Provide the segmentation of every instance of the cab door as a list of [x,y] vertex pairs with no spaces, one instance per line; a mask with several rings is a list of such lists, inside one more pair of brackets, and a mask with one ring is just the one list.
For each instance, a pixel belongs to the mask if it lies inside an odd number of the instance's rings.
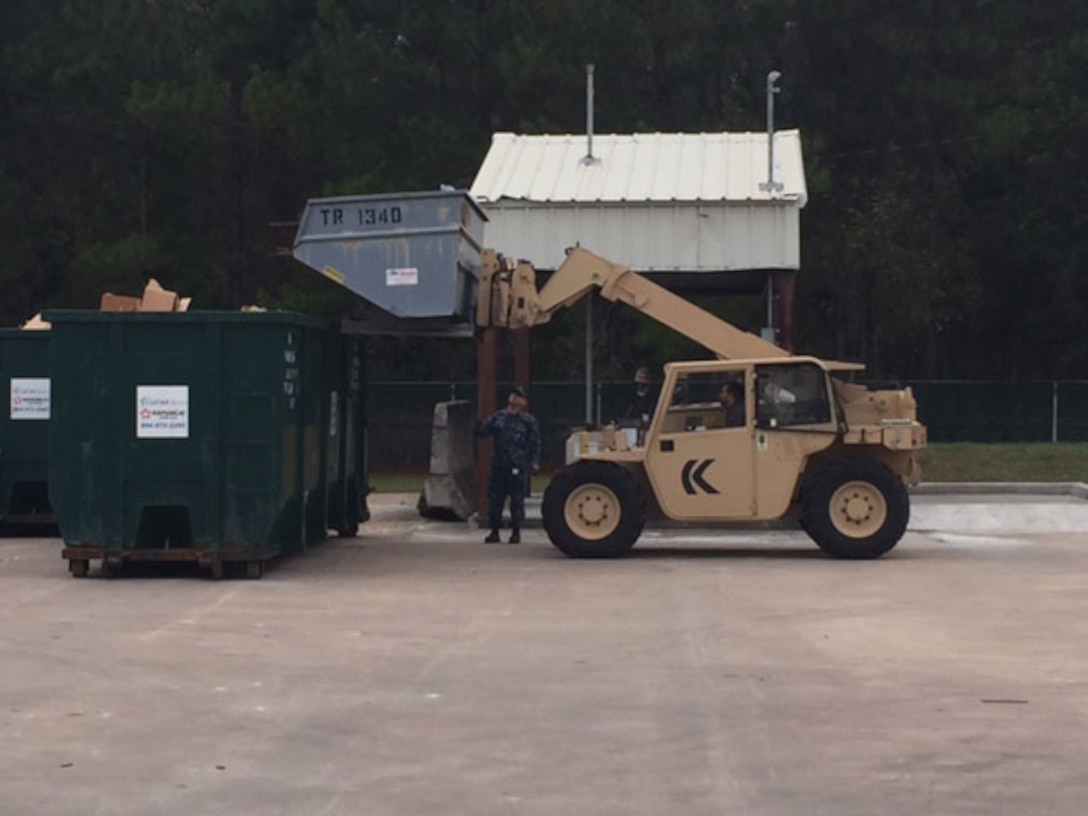
[[[679,520],[723,520],[752,518],[756,512],[753,443],[754,436],[753,403],[746,389],[746,422],[742,426],[724,427],[724,409],[716,398],[724,374],[719,368],[709,377],[702,392],[692,393],[700,384],[695,375],[675,387],[676,401],[668,406],[663,416],[655,417],[646,452],[646,471],[662,509],[668,517]],[[749,379],[745,370],[728,373],[742,382]]]
[[646,454],[648,475],[663,510],[668,517],[679,520],[741,519],[753,517],[755,511],[753,486],[754,480],[751,431],[747,426],[660,434]]

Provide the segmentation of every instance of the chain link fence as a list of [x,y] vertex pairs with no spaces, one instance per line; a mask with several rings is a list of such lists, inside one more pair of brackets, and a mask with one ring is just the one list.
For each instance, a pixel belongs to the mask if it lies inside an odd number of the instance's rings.
[[[912,386],[919,405],[919,418],[927,425],[930,442],[1063,442],[1088,441],[1088,381],[1004,383],[969,381],[920,381],[895,384]],[[432,415],[435,403],[454,399],[476,401],[475,382],[371,382],[368,387],[368,444],[370,468],[381,470],[424,471],[429,465]],[[563,463],[565,440],[571,428],[586,425],[586,388],[582,383],[538,382],[531,388],[531,410],[540,422],[544,441],[543,466],[556,467]],[[595,384],[590,398],[593,422],[607,422],[623,418],[635,392],[631,382]],[[652,384],[655,395],[659,384]]]

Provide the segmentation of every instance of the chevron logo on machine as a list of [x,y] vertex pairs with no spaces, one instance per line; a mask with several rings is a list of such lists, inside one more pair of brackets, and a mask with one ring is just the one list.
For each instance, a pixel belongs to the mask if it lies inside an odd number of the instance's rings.
[[684,490],[689,495],[697,495],[696,487],[700,488],[707,494],[719,494],[718,490],[704,478],[704,473],[716,459],[707,459],[701,460],[693,459],[687,461],[682,470],[681,479]]

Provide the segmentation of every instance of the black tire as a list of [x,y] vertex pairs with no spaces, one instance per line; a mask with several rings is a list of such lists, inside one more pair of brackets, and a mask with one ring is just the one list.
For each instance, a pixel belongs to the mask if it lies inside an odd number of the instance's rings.
[[86,559],[73,559],[69,561],[69,567],[70,573],[73,578],[86,578],[89,573],[89,561]]
[[247,579],[252,580],[259,580],[263,577],[265,570],[265,563],[261,560],[256,559],[245,562],[245,574]]
[[871,559],[882,556],[897,544],[906,530],[910,515],[909,495],[901,479],[877,459],[850,458],[831,463],[816,474],[804,492],[802,503],[802,527],[824,552],[836,558]]
[[544,528],[554,546],[571,558],[612,558],[624,555],[631,549],[641,533],[645,520],[644,504],[637,487],[630,475],[620,467],[606,462],[582,461],[557,474],[551,480],[542,499],[542,519]]

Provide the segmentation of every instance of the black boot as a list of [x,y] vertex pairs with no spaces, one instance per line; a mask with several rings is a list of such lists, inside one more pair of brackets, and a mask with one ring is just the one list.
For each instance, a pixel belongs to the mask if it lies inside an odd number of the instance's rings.
[[500,543],[500,538],[499,533],[497,529],[492,529],[489,534],[484,540],[484,543]]
[[509,539],[509,544],[518,544],[521,540],[520,535],[520,531],[518,528],[514,528]]

